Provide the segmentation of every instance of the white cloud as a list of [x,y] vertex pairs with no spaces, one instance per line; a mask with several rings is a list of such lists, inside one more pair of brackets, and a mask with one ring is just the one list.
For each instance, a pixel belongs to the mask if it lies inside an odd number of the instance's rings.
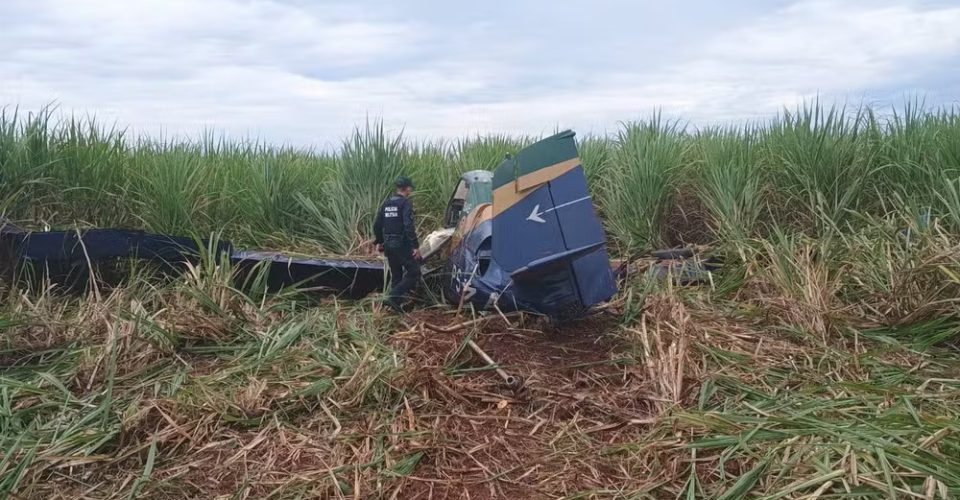
[[926,90],[910,84],[921,78],[928,66],[960,55],[960,7],[924,9],[914,2],[879,6],[875,3],[820,0],[802,1],[707,41],[698,57],[649,74],[641,71],[594,75],[582,88],[543,96],[459,107],[452,115],[483,116],[481,128],[500,126],[507,130],[549,131],[558,127],[609,128],[615,120],[630,119],[659,108],[699,123],[748,119],[771,114],[786,106],[791,107],[819,95],[827,98],[860,100],[873,89],[899,85],[905,93]]
[[[618,121],[644,115],[656,108],[700,122],[753,118],[818,94],[829,97],[858,99],[877,89],[894,88],[924,92],[923,76],[945,61],[957,62],[960,46],[960,7],[934,7],[913,1],[873,3],[836,0],[800,0],[785,8],[746,19],[698,42],[702,48],[666,65],[649,65],[641,48],[630,54],[629,32],[603,63],[569,56],[561,49],[539,45],[535,28],[526,33],[481,18],[467,25],[446,26],[442,19],[377,18],[358,7],[283,3],[265,0],[148,0],[139,2],[50,0],[45,2],[14,2],[0,6],[0,17],[14,20],[0,34],[0,101],[34,109],[56,98],[63,110],[83,110],[141,131],[191,134],[205,128],[299,144],[327,145],[368,116],[383,116],[391,126],[416,136],[453,136],[483,132],[546,133],[557,127],[574,127],[582,131],[613,129]],[[590,32],[571,37],[570,44],[591,44]],[[670,51],[669,39],[679,35],[664,33],[663,51]]]
[[[293,65],[318,62],[328,67],[369,62],[379,57],[400,54],[416,40],[416,30],[407,23],[374,22],[352,19],[349,11],[328,6],[319,14],[295,5],[263,0],[141,0],[134,2],[119,0],[78,1],[65,0],[38,1],[37,16],[33,23],[11,23],[2,40],[14,50],[48,50],[73,52],[82,57],[93,56],[95,62],[115,62],[147,67],[157,63],[163,66],[195,67],[199,64],[236,64]],[[28,42],[24,47],[18,47],[20,39]]]
[[[799,3],[767,18],[758,25],[733,32],[721,38],[710,50],[710,56],[715,61],[731,65],[734,71],[748,71],[750,67],[769,68],[755,75],[766,85],[797,86],[828,91],[863,88],[879,81],[896,81],[904,78],[897,70],[909,68],[913,60],[926,61],[957,54],[960,49],[960,32],[956,28],[960,20],[960,7],[924,10],[914,5],[875,6],[868,3],[815,0]],[[729,69],[713,71],[733,73]]]

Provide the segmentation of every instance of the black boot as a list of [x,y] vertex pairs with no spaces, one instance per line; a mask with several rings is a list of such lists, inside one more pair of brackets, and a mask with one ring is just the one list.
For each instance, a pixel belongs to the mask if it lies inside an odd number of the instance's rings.
[[396,299],[392,298],[388,298],[382,302],[383,304],[394,312],[399,314],[403,314],[404,312],[402,305]]

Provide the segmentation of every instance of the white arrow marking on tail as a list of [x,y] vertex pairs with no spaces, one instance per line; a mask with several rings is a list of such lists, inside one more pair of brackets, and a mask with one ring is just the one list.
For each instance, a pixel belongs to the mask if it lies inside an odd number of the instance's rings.
[[546,221],[541,216],[545,214],[561,208],[591,199],[590,195],[581,198],[558,205],[557,205],[552,208],[540,212],[540,204],[536,204],[531,213],[526,219],[538,223],[545,223]]
[[538,203],[533,209],[531,213],[526,219],[538,223],[544,223],[546,222],[543,218],[538,215],[538,213],[540,206]]

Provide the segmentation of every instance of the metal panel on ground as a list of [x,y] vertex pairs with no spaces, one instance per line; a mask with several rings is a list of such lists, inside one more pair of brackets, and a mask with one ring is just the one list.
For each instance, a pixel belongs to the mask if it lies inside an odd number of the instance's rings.
[[[91,266],[120,259],[140,259],[170,266],[199,260],[202,248],[210,245],[209,241],[150,233],[138,230],[114,229],[98,229],[38,232],[26,231],[0,220],[0,262],[5,271],[15,271],[20,266],[29,265],[51,280],[76,285],[86,284]],[[217,257],[227,256],[238,269],[237,278],[242,284],[255,266],[261,263],[267,266],[267,285],[273,289],[296,285],[314,289],[344,293],[352,297],[362,297],[382,287],[385,273],[382,261],[354,259],[324,259],[255,251],[233,251],[230,242],[220,241],[215,250]]]

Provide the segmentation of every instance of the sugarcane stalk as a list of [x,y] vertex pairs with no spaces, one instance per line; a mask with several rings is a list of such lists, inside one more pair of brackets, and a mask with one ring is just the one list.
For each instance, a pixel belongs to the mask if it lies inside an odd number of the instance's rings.
[[472,340],[467,340],[467,345],[485,361],[490,365],[493,366],[496,372],[510,388],[517,388],[522,385],[521,380],[517,377],[510,375],[504,370],[482,349]]

